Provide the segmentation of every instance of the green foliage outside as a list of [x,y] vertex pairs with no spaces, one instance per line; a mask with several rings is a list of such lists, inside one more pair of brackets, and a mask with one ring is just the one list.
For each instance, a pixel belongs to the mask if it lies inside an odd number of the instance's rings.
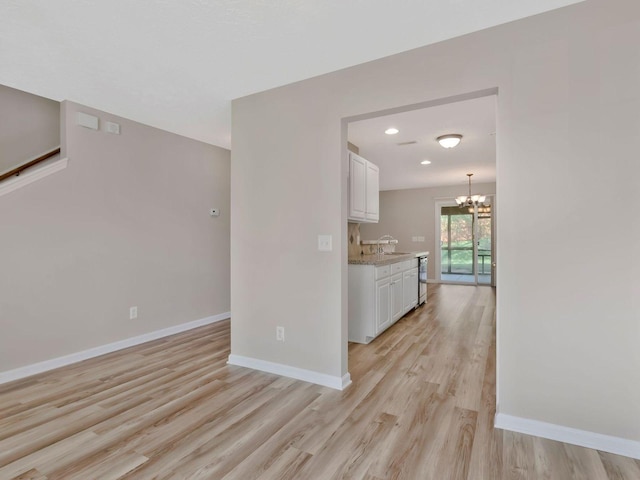
[[[441,219],[441,273],[473,274],[473,243],[472,239],[473,225],[473,214],[442,214]],[[478,223],[479,241],[478,248],[480,273],[482,273],[482,261],[484,256],[485,274],[489,271],[491,263],[491,218],[479,218]]]

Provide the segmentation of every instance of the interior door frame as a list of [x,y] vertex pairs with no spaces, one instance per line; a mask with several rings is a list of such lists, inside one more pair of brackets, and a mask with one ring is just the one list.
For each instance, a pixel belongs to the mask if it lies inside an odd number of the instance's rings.
[[[489,286],[495,286],[495,269],[493,266],[495,263],[495,194],[486,194],[485,196],[490,206],[490,243],[491,241],[490,256],[491,260],[488,266],[490,279],[488,283],[481,283],[478,281],[478,285]],[[475,218],[477,222],[475,231],[477,238],[475,244],[479,247],[479,231],[480,225],[478,219],[478,212],[476,208]],[[480,274],[480,261],[478,257],[478,280]],[[486,264],[484,271],[486,271]],[[478,255],[479,253],[479,248],[478,249]]]
[[491,268],[491,286],[496,288],[497,284],[497,269],[496,267],[497,263],[496,259],[497,249],[497,206],[496,193],[487,196],[491,198],[491,218],[492,224],[491,253],[492,257]]
[[480,284],[483,285],[489,285],[495,288],[496,284],[496,215],[496,193],[492,194],[487,194],[486,196],[490,201],[491,209],[490,213],[491,219],[491,261],[489,267],[490,275],[490,282],[487,284]]

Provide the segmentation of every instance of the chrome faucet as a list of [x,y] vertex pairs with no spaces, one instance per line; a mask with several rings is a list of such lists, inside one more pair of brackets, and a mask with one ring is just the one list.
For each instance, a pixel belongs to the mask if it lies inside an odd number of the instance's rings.
[[383,247],[380,246],[380,242],[383,240],[395,240],[395,238],[390,235],[386,234],[378,238],[376,242],[378,255],[384,255]]

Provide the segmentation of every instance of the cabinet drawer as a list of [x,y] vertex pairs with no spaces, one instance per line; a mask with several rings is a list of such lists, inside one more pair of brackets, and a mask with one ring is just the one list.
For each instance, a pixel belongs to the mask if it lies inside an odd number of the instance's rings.
[[393,264],[391,265],[392,269],[392,274],[403,272],[411,269],[418,266],[417,263],[417,259],[409,259],[411,260],[407,260]]
[[391,265],[383,265],[385,266],[380,266],[375,268],[375,278],[376,280],[381,279],[390,275],[391,271]]
[[392,274],[395,274],[404,271],[406,268],[405,263],[407,262],[398,262],[390,265],[391,267]]

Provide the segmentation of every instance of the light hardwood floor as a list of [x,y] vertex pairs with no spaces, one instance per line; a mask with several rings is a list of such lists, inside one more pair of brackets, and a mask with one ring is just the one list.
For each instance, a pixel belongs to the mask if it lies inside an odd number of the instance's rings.
[[441,479],[590,479],[640,479],[640,461],[530,436],[494,430],[495,350],[494,293],[490,287],[432,285],[428,304],[411,313],[369,345],[349,345],[349,367],[354,384],[343,392],[225,364],[229,351],[229,321],[223,322],[122,351],[0,387],[0,479],[278,479]]

